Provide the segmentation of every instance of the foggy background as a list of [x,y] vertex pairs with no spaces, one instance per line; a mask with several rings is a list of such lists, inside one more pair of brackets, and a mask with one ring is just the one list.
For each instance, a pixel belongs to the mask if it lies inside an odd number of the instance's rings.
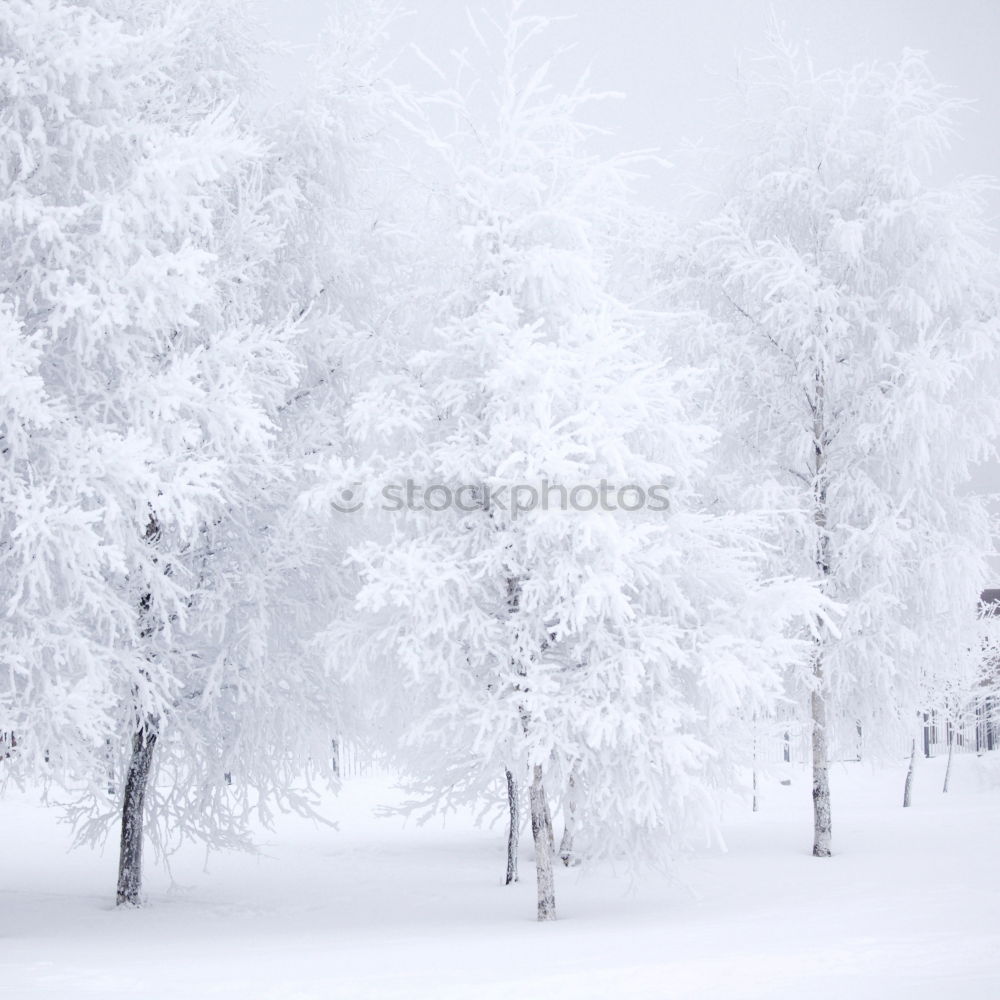
[[[606,124],[615,128],[621,149],[656,147],[668,155],[686,139],[702,138],[718,117],[712,102],[729,92],[741,51],[763,49],[771,11],[792,40],[805,42],[818,70],[856,62],[897,58],[904,47],[927,51],[937,80],[954,86],[956,95],[976,101],[976,111],[965,116],[962,146],[954,151],[945,169],[966,173],[998,172],[1000,141],[996,124],[1000,114],[1000,4],[995,0],[760,0],[537,0],[528,11],[570,18],[557,31],[575,49],[555,67],[556,78],[569,85],[589,64],[594,89],[624,91],[624,98],[605,110]],[[401,48],[413,41],[447,71],[449,50],[473,46],[465,11],[504,13],[504,0],[404,0],[399,9],[412,11],[397,22],[392,41]],[[301,47],[313,42],[335,0],[258,0],[260,14],[274,40]],[[293,82],[302,58],[293,51],[272,60],[274,86],[285,91]],[[398,69],[416,76],[429,76],[415,60],[402,59]]]
[[[926,51],[936,79],[953,87],[955,95],[975,103],[959,122],[960,137],[934,174],[941,183],[957,174],[1000,174],[1000,0],[637,0],[536,0],[525,12],[569,18],[554,31],[571,50],[554,65],[553,82],[570,88],[588,67],[593,90],[622,92],[622,98],[593,107],[592,120],[615,133],[603,141],[609,153],[653,148],[675,164],[671,171],[649,179],[637,191],[644,202],[670,208],[686,178],[683,156],[675,155],[683,144],[709,140],[722,123],[718,99],[731,95],[740,60],[764,49],[772,17],[791,41],[803,44],[819,71],[863,61],[895,60],[905,47]],[[466,11],[502,18],[506,0],[405,0],[386,52],[400,51],[393,79],[429,89],[441,84],[409,49],[415,44],[453,80],[452,49],[476,49]],[[293,92],[306,49],[314,41],[337,0],[258,0],[259,15],[271,39],[284,49],[269,58],[275,100]],[[975,483],[979,490],[1000,493],[1000,465],[980,468]],[[1000,218],[1000,194],[990,202],[990,223],[995,226]],[[1000,560],[993,561],[1000,578]]]

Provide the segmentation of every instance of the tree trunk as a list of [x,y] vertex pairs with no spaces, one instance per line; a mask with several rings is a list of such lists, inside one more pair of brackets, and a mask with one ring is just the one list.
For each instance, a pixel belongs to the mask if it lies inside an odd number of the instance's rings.
[[542,767],[535,764],[530,792],[531,819],[536,861],[537,893],[537,916],[539,921],[551,921],[556,919],[553,866],[553,835],[548,817],[548,808],[542,778]]
[[914,737],[912,742],[910,759],[905,781],[904,789],[903,804],[904,808],[911,806],[912,788],[914,773],[916,754],[916,741]]
[[[550,921],[556,919],[554,891],[553,860],[555,854],[554,835],[549,807],[542,780],[542,766],[535,764],[533,770],[529,793],[532,832],[534,844],[537,885],[537,912],[539,921]],[[511,617],[517,616],[520,605],[521,583],[517,578],[511,577],[507,579],[508,612]],[[523,732],[527,738],[530,734],[531,720],[528,712],[522,704],[519,710]],[[515,673],[526,680],[527,673],[525,663],[515,659],[513,664]]]
[[813,857],[831,857],[832,823],[828,768],[828,754],[826,720],[826,706],[822,693],[818,690],[814,690],[811,696],[813,730],[812,735],[814,829]]
[[[832,823],[828,765],[828,743],[826,690],[824,664],[824,641],[825,627],[818,621],[813,664],[813,687],[811,695],[814,830],[813,857],[830,857],[832,852]],[[825,380],[822,365],[816,368],[814,395],[812,402],[814,448],[813,519],[816,530],[815,566],[825,595],[827,594],[831,571],[829,544],[827,500],[827,473],[825,463],[825,450],[827,443],[825,423]]]
[[[159,718],[139,711],[137,703],[132,752],[125,775],[122,815],[117,895],[116,904],[139,906],[142,886],[142,859],[144,804],[153,753],[158,736]],[[139,633],[141,639],[149,641],[160,629],[162,624],[155,611],[153,591],[147,591],[140,597],[138,609]],[[155,512],[151,510],[143,539],[154,548],[160,537],[160,526]],[[169,565],[165,570],[167,576],[170,572]]]
[[559,849],[559,856],[566,867],[570,867],[579,863],[579,859],[575,857],[573,848],[576,822],[576,805],[575,800],[576,782],[571,772],[568,783],[569,786],[564,821],[564,827]]
[[106,773],[107,779],[107,790],[108,796],[113,798],[117,794],[117,789],[112,742],[109,737],[105,742]]
[[945,776],[942,791],[943,793],[947,793],[949,789],[950,776],[953,756],[954,738],[954,727],[949,723],[949,730],[948,751]]
[[139,726],[133,736],[133,749],[126,775],[122,814],[119,869],[117,891],[117,905],[139,905],[142,879],[142,854],[144,801],[158,730],[157,720],[147,719],[144,725]]
[[507,791],[509,812],[509,827],[507,845],[507,863],[505,884],[510,884],[518,881],[518,856],[520,819],[517,782],[509,768],[506,772]]
[[556,853],[556,847],[554,837],[554,825],[551,814],[550,806],[547,797],[543,796],[545,822],[549,840],[550,854],[554,857]]

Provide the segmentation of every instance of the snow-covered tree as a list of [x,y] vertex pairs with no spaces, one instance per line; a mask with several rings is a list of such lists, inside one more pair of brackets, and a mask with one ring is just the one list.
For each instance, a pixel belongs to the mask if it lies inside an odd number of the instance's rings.
[[994,383],[998,367],[997,261],[984,231],[983,183],[973,180],[935,186],[929,178],[933,160],[951,138],[957,105],[932,78],[922,56],[908,51],[897,63],[821,73],[780,45],[772,58],[747,77],[742,124],[721,211],[692,234],[691,269],[721,325],[699,346],[716,361],[717,401],[727,414],[730,461],[752,490],[786,497],[790,510],[782,553],[784,572],[811,577],[844,612],[836,628],[817,622],[813,652],[798,678],[811,703],[816,856],[829,856],[832,847],[827,763],[832,740],[861,731],[869,746],[910,734],[925,679],[956,659],[985,578],[984,556],[991,548],[987,517],[978,498],[965,490],[973,464],[992,457],[1000,416]]
[[8,773],[39,773],[83,790],[73,809],[84,836],[106,826],[108,746],[125,745],[120,794],[122,825],[118,902],[136,903],[140,896],[144,800],[169,837],[199,831],[218,843],[239,840],[247,812],[277,794],[295,799],[290,784],[315,693],[295,661],[269,663],[266,578],[258,558],[267,548],[258,501],[279,475],[272,448],[279,411],[299,382],[294,324],[269,306],[267,282],[283,240],[285,195],[268,181],[266,145],[249,122],[250,88],[255,75],[246,6],[236,0],[14,2],[0,9],[0,173],[2,333],[4,361],[0,399],[0,574],[4,627],[0,632],[0,729],[18,734]]
[[602,243],[627,195],[627,171],[586,151],[590,131],[577,115],[591,97],[584,88],[564,96],[549,89],[546,63],[532,66],[531,45],[547,23],[515,6],[513,17],[484,43],[483,79],[440,98],[421,127],[426,147],[438,157],[429,174],[437,190],[423,223],[428,284],[413,291],[411,319],[395,340],[396,363],[356,396],[346,418],[357,460],[331,463],[311,499],[319,507],[348,484],[367,505],[395,511],[367,516],[372,536],[350,552],[359,580],[356,621],[334,624],[323,636],[334,658],[356,657],[398,737],[410,770],[435,800],[446,804],[487,791],[499,802],[505,770],[529,787],[540,921],[555,917],[549,799],[564,806],[572,785],[574,854],[587,858],[628,855],[632,861],[661,859],[714,826],[710,790],[727,768],[726,725],[735,712],[774,696],[781,668],[803,655],[801,641],[785,639],[783,629],[794,614],[813,603],[811,590],[788,582],[760,583],[757,519],[705,514],[697,490],[713,435],[694,416],[697,374],[643,354],[644,320],[607,291],[609,250]]

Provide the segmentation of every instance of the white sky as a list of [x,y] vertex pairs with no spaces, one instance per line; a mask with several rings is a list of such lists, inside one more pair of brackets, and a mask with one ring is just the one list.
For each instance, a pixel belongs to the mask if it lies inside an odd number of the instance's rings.
[[[696,141],[713,131],[716,99],[728,95],[740,52],[762,50],[771,11],[792,40],[805,43],[818,69],[864,61],[895,59],[905,47],[927,50],[932,71],[940,81],[954,86],[956,95],[977,102],[961,124],[962,138],[941,168],[941,180],[954,173],[1000,173],[1000,0],[588,0],[534,0],[530,12],[572,18],[555,26],[550,34],[554,44],[576,46],[557,68],[554,81],[571,86],[588,65],[594,89],[625,92],[623,100],[604,105],[598,122],[614,130],[611,147],[621,151],[655,148],[668,157],[686,140]],[[466,20],[466,9],[502,14],[506,0],[401,0],[401,6],[413,12],[398,23],[392,45],[403,49],[412,41],[447,70],[450,50],[475,47]],[[294,46],[310,45],[337,0],[256,0],[272,39]],[[272,62],[272,79],[279,92],[291,86],[302,58],[293,52]],[[399,81],[432,86],[429,76],[416,58],[402,58],[397,65]],[[1000,491],[1000,468],[988,467],[978,478],[981,489]],[[669,201],[653,181],[640,193],[648,199]],[[991,211],[1000,217],[999,197]]]
[[[978,111],[964,121],[964,138],[947,169],[970,173],[1000,173],[1000,0],[616,0],[538,0],[530,6],[536,12],[573,18],[552,28],[552,40],[577,47],[562,63],[567,85],[589,64],[595,89],[623,91],[626,99],[615,103],[606,123],[615,129],[621,149],[656,147],[668,155],[685,139],[698,139],[712,123],[714,99],[727,93],[740,51],[762,49],[769,15],[772,10],[791,38],[805,42],[819,69],[860,61],[896,58],[905,46],[929,51],[932,70],[941,81],[954,85],[957,95],[977,101]],[[447,64],[448,50],[471,46],[465,10],[503,12],[505,0],[401,0],[401,6],[414,12],[399,22],[394,42],[402,47],[413,40],[437,62]],[[274,39],[298,45],[311,43],[335,0],[256,0]],[[275,81],[282,90],[293,77],[297,60],[291,56],[275,62]],[[416,60],[402,60],[399,72],[420,74]]]

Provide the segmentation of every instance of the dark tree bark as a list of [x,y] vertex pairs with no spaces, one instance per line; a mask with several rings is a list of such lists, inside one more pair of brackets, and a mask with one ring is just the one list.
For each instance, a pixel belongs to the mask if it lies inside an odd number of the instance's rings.
[[143,821],[145,795],[155,746],[158,734],[158,722],[150,718],[137,728],[133,736],[133,748],[126,774],[122,814],[120,852],[117,893],[117,905],[139,905],[141,900],[142,872]]
[[[141,900],[144,805],[153,754],[159,731],[159,717],[142,712],[137,704],[135,728],[132,739],[132,751],[125,776],[122,816],[117,894],[117,905],[139,906]],[[161,626],[155,613],[153,592],[145,591],[139,601],[139,637],[148,642]],[[145,541],[154,547],[160,537],[160,527],[155,513],[151,511],[144,535]],[[164,571],[169,575],[169,565]],[[148,648],[145,655],[152,655]]]
[[520,817],[519,812],[518,785],[512,773],[508,768],[506,772],[506,778],[509,814],[509,825],[507,845],[507,862],[505,884],[509,885],[519,880],[518,871],[518,856]]
[[542,768],[535,764],[530,792],[531,818],[536,861],[537,895],[537,917],[539,921],[552,921],[556,919],[553,865],[553,835],[542,777]]

